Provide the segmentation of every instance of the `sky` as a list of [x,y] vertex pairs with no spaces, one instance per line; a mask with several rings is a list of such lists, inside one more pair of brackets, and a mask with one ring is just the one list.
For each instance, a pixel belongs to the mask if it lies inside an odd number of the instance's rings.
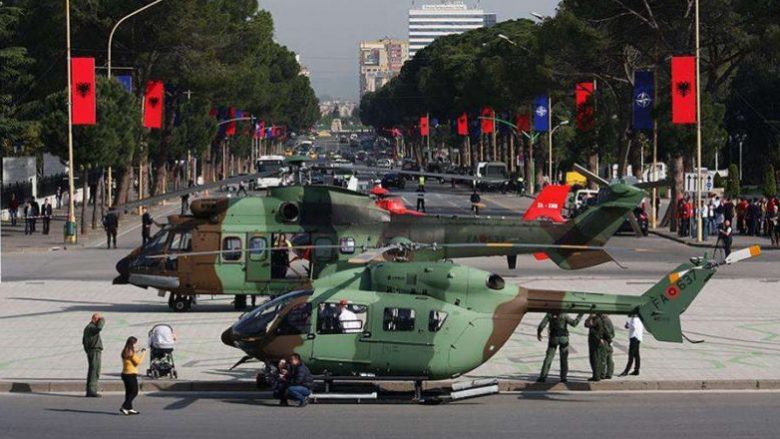
[[[286,46],[301,56],[301,62],[310,69],[312,84],[319,98],[332,97],[356,101],[358,97],[358,46],[360,41],[386,37],[407,39],[408,11],[412,5],[412,0],[258,0],[260,7],[272,13],[275,25],[275,37],[278,43]],[[488,13],[496,13],[498,21],[529,17],[531,11],[547,15],[553,14],[558,1],[552,0],[465,0],[471,8],[477,4]],[[416,0],[417,6],[426,2]]]

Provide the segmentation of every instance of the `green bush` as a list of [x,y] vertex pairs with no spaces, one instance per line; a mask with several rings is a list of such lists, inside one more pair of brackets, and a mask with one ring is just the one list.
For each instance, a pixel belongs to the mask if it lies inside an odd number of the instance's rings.
[[777,186],[775,170],[774,166],[770,163],[765,169],[765,171],[762,188],[762,193],[767,197],[773,197],[777,195]]
[[725,183],[724,180],[719,173],[715,173],[714,180],[714,187],[717,188],[723,188]]

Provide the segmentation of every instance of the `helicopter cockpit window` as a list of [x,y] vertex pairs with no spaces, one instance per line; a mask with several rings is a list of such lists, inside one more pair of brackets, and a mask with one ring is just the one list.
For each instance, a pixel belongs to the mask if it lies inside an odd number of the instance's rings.
[[[313,292],[309,290],[302,290],[289,293],[267,302],[261,305],[257,308],[241,317],[239,321],[233,326],[233,331],[241,336],[256,336],[265,334],[270,324],[278,317],[279,313],[292,301],[303,296],[310,296]],[[285,318],[290,317],[292,326],[293,322],[300,330],[301,324],[301,320],[305,314],[294,312],[296,310],[291,310]],[[278,328],[282,329],[282,323]]]
[[223,239],[222,251],[223,250],[222,256],[222,260],[227,262],[231,262],[240,261],[242,258],[242,243],[240,237],[227,237]]
[[166,243],[171,228],[167,226],[159,230],[147,243],[143,248],[144,253],[149,253],[153,254],[162,252],[164,244]]
[[486,285],[489,289],[496,290],[502,290],[505,286],[505,281],[500,275],[496,274],[492,274],[487,278]]
[[441,311],[431,310],[429,314],[429,321],[428,328],[429,332],[438,332],[443,326],[448,316],[448,313]]
[[289,310],[277,328],[275,332],[278,335],[296,335],[309,333],[311,324],[312,308],[312,304],[308,302],[301,303]]
[[337,334],[360,333],[366,325],[368,314],[366,305],[349,304],[340,307],[339,303],[320,303],[318,306],[317,329],[317,334]]
[[188,252],[192,249],[191,232],[185,232],[183,233],[176,233],[173,238],[169,246],[169,251]]
[[383,329],[390,332],[399,331],[413,331],[415,326],[415,312],[413,309],[395,308],[385,308],[383,316]]

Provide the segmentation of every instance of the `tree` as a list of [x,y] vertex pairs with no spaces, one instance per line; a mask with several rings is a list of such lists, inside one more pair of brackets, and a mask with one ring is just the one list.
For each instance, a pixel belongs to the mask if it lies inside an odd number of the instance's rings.
[[777,186],[775,170],[774,166],[772,164],[768,164],[765,168],[765,170],[762,188],[762,193],[767,197],[775,197],[777,194]]
[[728,178],[726,185],[725,192],[727,196],[731,198],[735,198],[740,196],[741,190],[739,176],[739,172],[738,168],[736,164],[731,164],[728,169],[729,173]]

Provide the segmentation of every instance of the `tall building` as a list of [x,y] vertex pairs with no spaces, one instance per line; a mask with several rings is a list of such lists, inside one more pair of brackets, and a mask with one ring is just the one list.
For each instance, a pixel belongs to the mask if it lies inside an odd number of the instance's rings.
[[377,90],[387,83],[394,77],[399,74],[402,66],[409,57],[408,42],[401,40],[386,38],[379,40],[361,42],[359,47],[360,93],[361,98],[367,92],[372,92]]
[[487,14],[481,9],[470,9],[463,1],[453,0],[446,0],[433,4],[425,4],[418,8],[409,9],[409,54],[410,58],[437,38],[444,35],[458,34],[483,27],[490,27],[496,23],[496,14]]

